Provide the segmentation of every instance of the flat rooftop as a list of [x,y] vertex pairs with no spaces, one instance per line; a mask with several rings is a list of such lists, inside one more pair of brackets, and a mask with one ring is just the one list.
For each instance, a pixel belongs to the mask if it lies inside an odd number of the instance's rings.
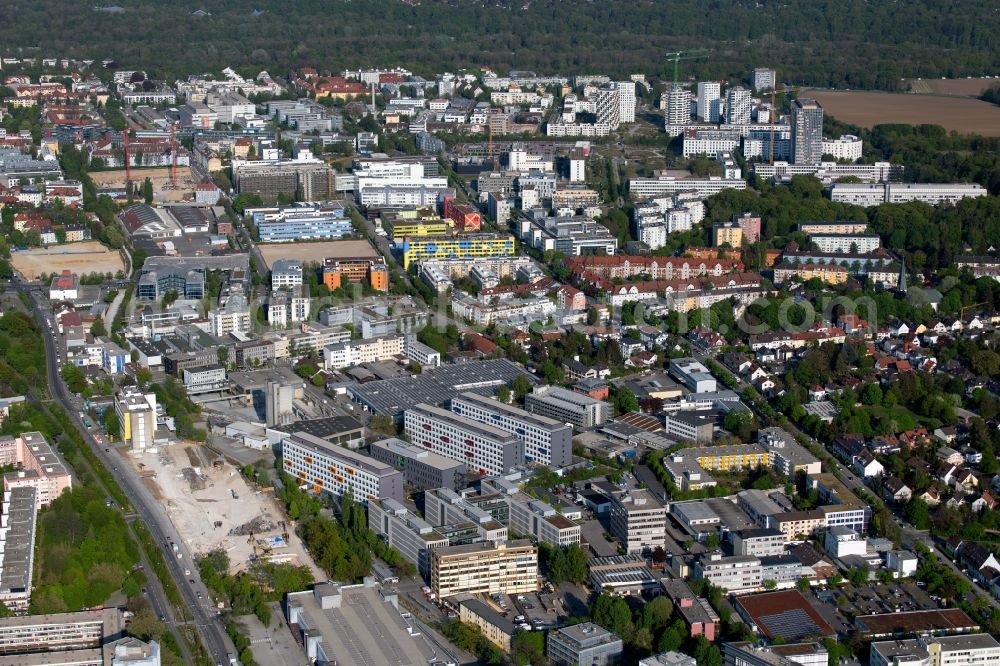
[[[351,664],[355,666],[383,666],[387,664],[402,666],[424,666],[429,663],[434,653],[424,639],[409,633],[409,626],[396,607],[395,595],[384,596],[378,586],[365,584],[346,586],[326,583],[317,586],[317,590],[297,593],[288,595],[288,604],[300,609],[312,634],[321,636],[320,646],[328,663]],[[319,598],[331,607],[324,609]]]
[[370,457],[331,443],[325,440],[305,432],[294,432],[291,438],[285,440],[285,447],[291,442],[319,454],[350,462],[353,465],[375,475],[381,476],[393,473],[398,473],[396,469],[389,465],[376,460]]
[[883,636],[914,633],[952,632],[971,631],[979,629],[979,625],[961,609],[949,608],[905,612],[855,616],[855,624],[858,630],[876,636]]
[[300,421],[285,425],[273,426],[272,429],[291,434],[297,432],[305,432],[316,437],[324,439],[337,435],[358,430],[363,430],[363,425],[353,417],[347,416],[334,416]]
[[553,430],[570,428],[565,423],[545,416],[535,414],[499,401],[494,398],[470,392],[464,392],[455,398],[471,402],[485,409],[497,411],[524,422],[529,423],[544,429]]
[[517,540],[511,540],[495,545],[491,542],[481,542],[451,546],[434,549],[434,555],[447,556],[462,555],[480,552],[510,550],[511,549],[534,547],[532,542],[528,539],[521,539]]
[[779,637],[787,642],[806,638],[832,636],[835,632],[803,595],[796,590],[775,591],[735,598],[735,603],[741,614],[755,624],[760,632],[772,641]]
[[407,413],[412,412],[450,422],[463,429],[493,440],[517,442],[518,438],[509,432],[470,418],[465,417],[442,408],[426,404],[417,404],[407,410]]
[[441,470],[447,470],[459,467],[464,467],[464,463],[441,455],[422,447],[414,445],[397,438],[390,438],[374,442],[370,445],[371,449],[378,448],[387,450],[398,456],[409,459],[418,460],[423,464]]
[[457,395],[468,391],[492,395],[498,386],[510,384],[518,376],[528,377],[534,384],[537,380],[521,367],[506,359],[496,359],[447,365],[425,372],[416,377],[404,377],[374,381],[348,387],[348,391],[356,401],[362,403],[376,414],[397,416],[409,407],[421,403],[443,406]]

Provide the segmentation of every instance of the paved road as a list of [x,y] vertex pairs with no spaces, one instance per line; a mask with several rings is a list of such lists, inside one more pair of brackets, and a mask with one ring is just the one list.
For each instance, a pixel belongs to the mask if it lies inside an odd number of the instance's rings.
[[[14,288],[29,295],[36,319],[44,329],[48,379],[52,397],[61,404],[87,443],[105,466],[113,472],[123,492],[163,552],[167,567],[194,619],[195,625],[216,664],[228,664],[228,655],[237,651],[226,634],[219,618],[208,604],[209,596],[206,589],[197,579],[197,572],[192,569],[193,579],[185,575],[185,568],[191,569],[193,560],[170,521],[163,507],[134,476],[126,471],[124,465],[119,472],[117,455],[98,444],[78,415],[84,411],[82,401],[68,392],[60,377],[59,368],[63,350],[50,326],[55,326],[51,316],[45,309],[45,298],[39,287],[18,283]],[[162,614],[169,615],[162,611],[170,605],[156,593],[157,585],[151,597],[158,597],[153,606]],[[183,558],[179,560],[168,544],[171,540],[179,546]]]

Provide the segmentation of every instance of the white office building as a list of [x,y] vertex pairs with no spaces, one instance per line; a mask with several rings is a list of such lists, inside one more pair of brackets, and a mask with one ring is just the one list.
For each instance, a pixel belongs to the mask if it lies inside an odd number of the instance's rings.
[[610,527],[611,534],[619,541],[628,553],[638,553],[664,546],[666,532],[666,521],[667,509],[647,490],[636,489],[624,494],[613,496],[611,504]]
[[635,122],[636,110],[636,83],[633,81],[620,81],[615,83],[616,88],[618,92],[619,108],[619,121],[622,123],[630,123]]
[[389,498],[402,501],[404,481],[403,473],[389,465],[305,432],[296,432],[282,440],[281,453],[284,471],[315,492],[326,492],[338,497],[350,492],[355,501],[365,503],[374,499]]
[[572,427],[563,422],[508,405],[492,398],[468,392],[459,395],[451,400],[451,410],[455,413],[493,426],[518,437],[524,444],[525,461],[532,461],[557,468],[570,464],[572,456]]
[[751,79],[751,83],[754,89],[759,92],[768,91],[774,89],[776,84],[776,74],[774,69],[766,68],[755,68],[752,73]]
[[880,247],[880,236],[873,234],[814,234],[809,237],[810,243],[815,244],[821,253],[838,253],[869,254]]
[[668,126],[689,124],[691,117],[691,93],[677,85],[673,85],[665,94],[667,99],[665,113],[665,124]]
[[406,410],[404,416],[404,430],[413,443],[450,458],[464,462],[469,470],[485,475],[503,474],[524,461],[524,446],[522,441],[512,434],[497,428],[431,405],[419,404]]
[[525,408],[530,412],[543,415],[574,426],[580,429],[589,429],[604,424],[610,417],[611,411],[610,404],[570,390],[554,386],[537,386],[533,392],[525,396]]
[[863,206],[876,206],[885,203],[905,203],[911,201],[920,201],[932,205],[948,203],[954,204],[965,198],[974,198],[987,195],[987,190],[977,183],[886,183],[868,184],[834,183],[831,189],[831,201],[840,202]]
[[923,636],[916,638],[874,642],[870,645],[870,666],[985,666],[1000,662],[1000,642],[989,634],[977,634],[942,636]]

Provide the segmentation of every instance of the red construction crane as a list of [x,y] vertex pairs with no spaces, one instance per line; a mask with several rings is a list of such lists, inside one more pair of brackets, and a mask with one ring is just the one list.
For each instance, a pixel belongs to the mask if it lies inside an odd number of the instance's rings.
[[171,150],[172,160],[172,170],[171,172],[172,186],[175,190],[177,187],[177,149],[175,131],[175,126],[171,124],[170,129]]
[[126,129],[124,133],[125,157],[126,170],[127,184],[131,182],[131,158],[128,129]]

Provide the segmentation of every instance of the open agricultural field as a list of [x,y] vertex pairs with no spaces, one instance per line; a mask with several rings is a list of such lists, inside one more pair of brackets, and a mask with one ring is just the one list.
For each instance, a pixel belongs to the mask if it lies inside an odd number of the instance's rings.
[[125,268],[119,252],[108,248],[96,241],[81,242],[57,245],[46,248],[37,248],[11,253],[11,262],[14,268],[28,280],[35,280],[38,276],[61,272],[67,270],[81,275],[91,273],[116,273]]
[[[177,189],[172,188],[170,167],[144,168],[134,168],[131,173],[132,181],[139,187],[147,177],[152,182],[155,201],[181,201],[186,194],[190,194],[199,181],[195,177],[190,167],[179,165],[177,169]],[[116,187],[126,187],[126,170],[120,170],[98,171],[89,173],[97,188]]]
[[856,91],[803,90],[799,96],[817,98],[829,115],[845,122],[868,128],[878,124],[937,124],[950,131],[988,136],[1000,136],[1000,106],[975,99],[935,95],[899,94],[892,93]]
[[282,259],[296,259],[305,262],[314,262],[321,263],[325,258],[372,257],[376,256],[375,250],[367,240],[341,240],[288,244],[283,243],[275,244],[259,244],[258,247],[269,269],[275,260]]
[[991,77],[978,77],[980,78],[956,79],[912,79],[908,81],[911,92],[921,94],[932,94],[977,97],[985,90],[994,86],[1000,86],[1000,79]]

